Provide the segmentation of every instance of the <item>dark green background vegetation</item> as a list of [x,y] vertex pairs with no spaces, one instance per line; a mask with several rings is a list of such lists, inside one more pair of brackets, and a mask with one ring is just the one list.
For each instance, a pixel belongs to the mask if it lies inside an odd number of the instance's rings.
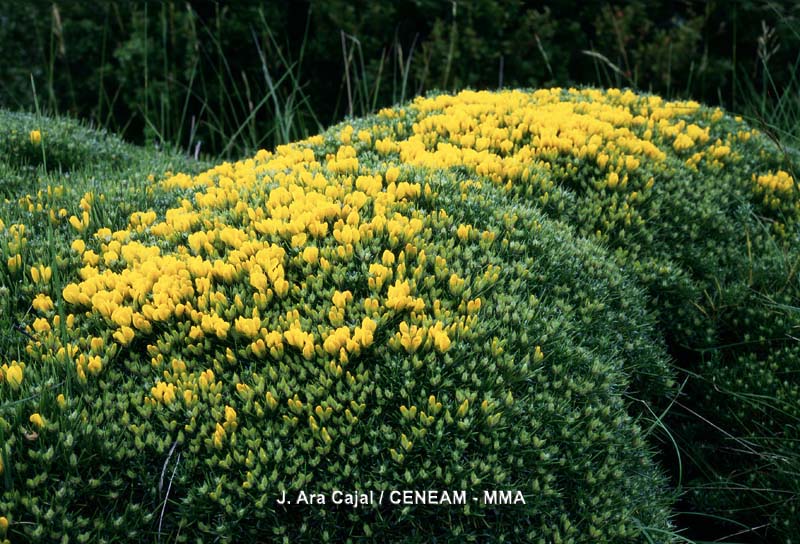
[[362,115],[432,89],[563,86],[580,84],[627,86],[669,97],[689,97],[749,115],[778,130],[794,132],[800,107],[798,3],[786,0],[580,2],[402,0],[393,2],[314,0],[283,2],[65,2],[0,0],[0,56],[3,60],[0,106],[15,109],[34,108],[34,87],[40,104],[49,112],[74,115],[121,134],[130,141],[172,143],[188,151],[235,156],[313,133],[348,114]]

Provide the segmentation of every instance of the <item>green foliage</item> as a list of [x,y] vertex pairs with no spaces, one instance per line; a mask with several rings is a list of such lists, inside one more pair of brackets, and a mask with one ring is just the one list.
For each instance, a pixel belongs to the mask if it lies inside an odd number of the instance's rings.
[[[692,369],[686,390],[693,403],[678,410],[676,421],[687,456],[695,460],[693,470],[688,475],[688,498],[695,509],[717,515],[757,529],[751,531],[766,541],[787,542],[800,531],[798,512],[800,493],[796,471],[800,458],[796,446],[800,433],[800,388],[796,379],[800,357],[800,284],[797,277],[800,254],[795,241],[792,248],[773,245],[761,248],[748,273],[751,279],[720,301],[718,345],[703,354],[697,367]],[[739,531],[734,524],[726,524],[728,533]],[[697,412],[703,413],[704,421],[698,420]]]

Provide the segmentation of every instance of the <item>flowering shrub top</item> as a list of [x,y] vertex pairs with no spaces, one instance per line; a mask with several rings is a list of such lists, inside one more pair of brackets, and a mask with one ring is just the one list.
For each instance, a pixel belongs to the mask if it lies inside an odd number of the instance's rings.
[[[661,323],[676,344],[704,346],[717,344],[718,332],[706,317],[716,311],[707,296],[721,285],[740,283],[747,258],[746,247],[762,252],[778,238],[789,244],[796,234],[787,235],[786,225],[796,226],[800,212],[798,185],[786,169],[784,154],[762,135],[716,109],[703,108],[695,102],[668,102],[656,96],[641,96],[630,91],[585,89],[550,89],[529,93],[518,91],[495,93],[462,92],[458,95],[419,99],[409,108],[410,134],[396,145],[404,163],[436,168],[458,167],[496,182],[521,202],[537,202],[549,215],[568,221],[580,233],[611,245],[620,263],[634,273],[653,295],[651,308],[662,316]],[[771,233],[761,228],[761,222],[769,224]]]

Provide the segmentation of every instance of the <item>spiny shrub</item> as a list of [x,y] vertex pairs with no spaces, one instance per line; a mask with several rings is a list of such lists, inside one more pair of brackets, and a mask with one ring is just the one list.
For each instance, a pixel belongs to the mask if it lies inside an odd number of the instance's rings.
[[26,166],[35,167],[45,163],[49,169],[68,171],[94,165],[106,167],[119,167],[131,159],[128,149],[119,138],[101,131],[88,128],[68,118],[43,118],[34,114],[9,112],[5,111],[2,115],[3,130],[0,134],[0,154],[5,162],[17,167]]
[[[119,411],[141,415],[132,425],[137,459],[174,459],[165,450],[196,453],[175,466],[175,478],[184,494],[178,512],[162,521],[168,526],[225,534],[231,526],[210,521],[216,503],[241,522],[237,527],[255,531],[242,490],[232,504],[224,502],[238,483],[214,471],[202,473],[202,498],[190,483],[201,466],[235,467],[235,452],[214,464],[237,432],[243,408],[216,388],[219,375],[226,392],[247,385],[265,415],[274,402],[284,425],[306,425],[293,450],[328,455],[349,416],[312,386],[324,370],[303,361],[341,366],[347,381],[363,376],[381,413],[350,415],[368,421],[372,435],[358,438],[362,453],[348,461],[372,476],[353,480],[354,469],[319,461],[344,480],[304,469],[290,479],[277,466],[263,485],[274,490],[312,478],[331,487],[352,482],[414,483],[431,472],[424,464],[416,476],[386,463],[440,448],[467,452],[455,436],[424,451],[425,437],[386,421],[387,403],[400,400],[398,425],[421,414],[433,384],[443,384],[436,371],[422,382],[418,371],[463,351],[455,366],[475,364],[475,391],[500,398],[509,381],[487,386],[480,377],[498,374],[494,337],[510,339],[504,353],[550,354],[573,345],[587,355],[612,352],[626,381],[610,388],[642,398],[656,398],[668,383],[643,310],[609,289],[611,304],[576,278],[568,281],[557,274],[575,269],[557,264],[538,273],[542,263],[561,263],[565,244],[580,248],[587,244],[570,236],[553,245],[543,241],[567,236],[564,224],[610,248],[611,261],[640,281],[671,349],[690,373],[685,421],[673,420],[686,445],[710,441],[715,449],[695,448],[691,469],[708,481],[727,481],[729,489],[751,485],[755,474],[765,478],[781,498],[781,510],[768,495],[701,494],[713,510],[729,512],[744,502],[756,516],[772,515],[771,529],[791,535],[797,495],[792,485],[790,440],[796,431],[797,300],[796,257],[798,198],[785,157],[760,134],[720,111],[629,92],[556,89],[536,92],[472,93],[421,99],[300,143],[235,165],[226,164],[195,178],[179,174],[163,182],[159,196],[179,192],[178,207],[143,209],[121,230],[84,230],[74,249],[82,261],[81,279],[62,290],[66,312],[38,326],[61,330],[59,343],[28,346],[32,360],[45,360],[58,350],[84,388],[113,378],[126,386],[103,386],[103,391],[128,391]],[[540,307],[546,293],[559,318],[591,331],[547,345],[537,335],[528,350],[529,330],[561,330],[524,313],[502,313],[504,293],[514,300],[507,306]],[[545,539],[565,536],[547,516],[564,512],[576,534],[597,540],[595,521],[550,507],[526,512],[522,527]],[[416,531],[437,513],[416,507],[412,512],[379,513],[403,534]],[[303,529],[338,539],[339,517],[329,526],[330,512],[302,511]],[[455,414],[476,404],[468,372],[448,385]],[[633,514],[634,531],[664,531],[656,515]],[[185,423],[161,414],[178,406],[214,420]],[[392,535],[376,519],[361,517],[359,534]],[[476,512],[469,511],[456,524],[464,534],[477,535]],[[160,504],[162,494],[119,481],[145,498],[137,503]],[[756,456],[742,455],[738,445],[752,436],[763,436]],[[721,422],[725,435],[717,441],[697,421]],[[542,414],[541,394],[528,390],[526,409]],[[390,451],[370,463],[367,445],[377,441]],[[520,457],[512,452],[510,457],[491,457],[502,473]],[[268,509],[266,525],[293,531],[275,520],[285,513]],[[261,378],[272,365],[276,377],[241,382],[248,371]],[[615,499],[605,503],[615,512],[632,512]],[[388,359],[377,367],[363,366],[378,353]],[[444,475],[468,465],[458,463],[438,467]],[[386,367],[415,369],[387,378]],[[562,223],[553,224],[531,209],[535,206]],[[493,266],[512,271],[491,280]],[[536,259],[537,244],[554,249]],[[477,270],[490,274],[485,291]],[[360,340],[374,324],[368,347]],[[590,265],[588,278],[597,278],[597,265]],[[616,284],[609,268],[603,282]],[[533,375],[518,386],[534,387]],[[152,389],[142,401],[141,384]],[[538,271],[534,283],[524,270]],[[553,358],[572,362],[576,354]],[[239,478],[245,490],[256,484]]]
[[[665,354],[638,290],[601,248],[515,198],[502,187],[462,172],[427,169],[398,158],[396,148],[406,129],[404,110],[398,108],[302,142],[197,175],[178,174],[165,179],[121,229],[106,228],[91,213],[96,200],[84,199],[70,224],[78,236],[63,243],[65,285],[55,285],[48,262],[0,263],[4,276],[36,287],[27,345],[2,364],[0,431],[4,480],[0,508],[10,538],[28,541],[165,539],[177,541],[306,540],[612,542],[669,540],[669,494],[652,460],[632,398],[656,397],[671,385]],[[466,505],[389,504],[389,492],[401,490],[466,490]],[[334,490],[385,492],[384,503],[355,508],[331,504]],[[522,491],[526,504],[483,505],[482,490]],[[293,500],[300,490],[325,494],[327,505],[278,505],[283,491]],[[21,227],[10,222],[0,236],[19,236]]]
[[570,223],[579,233],[605,243],[621,266],[635,275],[649,293],[649,307],[656,313],[677,362],[691,374],[686,390],[689,407],[672,423],[690,455],[690,475],[698,475],[696,496],[703,496],[703,508],[753,526],[769,525],[768,539],[800,533],[796,468],[800,459],[793,446],[800,428],[797,377],[800,363],[800,289],[798,285],[800,197],[791,170],[798,152],[779,148],[763,135],[717,109],[704,108],[693,102],[665,102],[661,98],[619,91],[551,89],[533,92],[465,93],[418,99],[403,112],[403,135],[391,148],[405,164],[456,171],[502,186],[516,203],[536,203],[550,216]]
[[738,287],[750,261],[741,257],[781,240],[786,245],[797,236],[796,230],[786,233],[786,223],[796,226],[800,203],[792,176],[784,170],[784,157],[758,132],[716,110],[705,108],[694,102],[667,102],[656,96],[642,96],[629,91],[568,90],[554,89],[533,92],[463,93],[416,100],[404,115],[406,135],[394,147],[403,163],[435,169],[453,168],[491,180],[506,189],[517,202],[537,202],[547,213],[573,225],[579,233],[608,244],[619,262],[634,272],[650,292],[653,306],[674,343],[694,347],[715,343],[717,337],[711,301],[704,300],[732,283]]

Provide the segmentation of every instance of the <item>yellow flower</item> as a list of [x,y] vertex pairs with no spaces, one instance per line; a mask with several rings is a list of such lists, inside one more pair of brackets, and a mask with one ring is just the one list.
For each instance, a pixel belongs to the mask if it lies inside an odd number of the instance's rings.
[[469,403],[468,399],[465,399],[459,407],[456,415],[460,418],[465,416],[469,408]]
[[121,327],[128,327],[131,325],[132,321],[133,312],[131,308],[126,306],[119,306],[112,312],[111,316],[111,320]]
[[44,318],[37,318],[33,323],[33,329],[38,333],[45,332],[51,330],[50,323]]
[[86,227],[78,217],[74,215],[70,216],[69,221],[70,225],[78,232],[82,232],[85,228]]
[[319,251],[317,247],[313,246],[309,246],[303,250],[302,257],[305,262],[309,264],[315,264],[318,260],[319,255]]
[[397,335],[399,338],[400,343],[408,353],[414,353],[422,344],[425,338],[425,330],[414,325],[410,326],[405,322],[402,322],[399,327],[400,331]]
[[400,310],[412,305],[412,300],[410,296],[411,288],[408,281],[399,282],[399,281],[389,287],[387,297],[386,306],[389,308]]
[[428,331],[429,336],[433,337],[433,342],[436,349],[441,352],[447,351],[451,345],[451,341],[447,333],[443,330],[443,326],[441,322],[437,322],[435,326]]
[[400,172],[399,168],[395,167],[390,167],[385,174],[385,178],[387,183],[394,183],[398,179]]
[[20,385],[23,379],[23,367],[15,363],[11,363],[13,364],[6,370],[5,375],[5,379],[13,389],[17,389]]
[[225,419],[224,428],[227,429],[235,430],[237,426],[237,414],[234,408],[226,405],[225,410]]
[[99,256],[95,252],[91,250],[87,250],[83,255],[83,262],[90,266],[96,266],[99,262]]
[[22,262],[21,255],[17,254],[7,259],[7,265],[11,273],[17,272],[21,266]]
[[344,308],[348,302],[352,301],[353,296],[349,290],[343,292],[337,291],[333,292],[332,301],[335,307],[340,308]]
[[147,334],[152,333],[152,327],[149,321],[143,316],[139,313],[134,313],[132,316],[132,322],[135,328]]
[[151,394],[155,400],[157,400],[165,404],[170,404],[175,398],[175,385],[171,383],[158,382],[155,386],[151,388]]
[[694,140],[689,136],[685,134],[681,133],[676,138],[673,143],[673,147],[676,151],[680,151],[688,149],[694,146],[695,144]]
[[198,380],[199,386],[200,384],[201,389],[205,389],[209,386],[214,384],[215,380],[214,372],[210,369],[206,369],[200,376]]
[[358,139],[362,142],[368,145],[371,143],[371,134],[369,131],[365,130],[360,130],[357,135]]
[[34,413],[29,417],[29,421],[39,429],[43,429],[45,425],[45,421],[39,413]]
[[217,422],[213,440],[213,444],[217,449],[221,449],[226,433],[224,427]]
[[29,132],[29,137],[31,144],[35,145],[39,145],[41,141],[41,132],[38,130],[33,130]]
[[216,335],[219,339],[225,339],[230,328],[230,324],[217,317],[215,321],[214,331]]
[[91,374],[96,375],[102,370],[102,361],[99,355],[95,355],[90,357],[87,367]]
[[351,142],[351,138],[354,128],[350,125],[346,125],[342,130],[340,134],[340,138],[343,144],[348,144]]
[[62,296],[66,302],[77,305],[79,301],[81,293],[80,288],[75,284],[69,284],[62,290]]
[[238,317],[235,321],[235,330],[242,335],[252,339],[258,336],[261,324],[261,320],[258,318],[254,318],[250,319],[242,317]]
[[449,287],[452,294],[456,295],[460,294],[465,284],[465,280],[458,277],[454,272],[449,279]]
[[52,310],[54,307],[53,303],[49,296],[39,293],[35,298],[32,303],[32,307],[36,310],[42,312],[46,312]]
[[278,404],[278,401],[273,395],[270,391],[267,391],[266,396],[266,400],[268,405],[271,410],[275,410]]
[[134,330],[127,326],[123,326],[112,335],[114,339],[122,345],[127,346],[133,339],[135,335]]

